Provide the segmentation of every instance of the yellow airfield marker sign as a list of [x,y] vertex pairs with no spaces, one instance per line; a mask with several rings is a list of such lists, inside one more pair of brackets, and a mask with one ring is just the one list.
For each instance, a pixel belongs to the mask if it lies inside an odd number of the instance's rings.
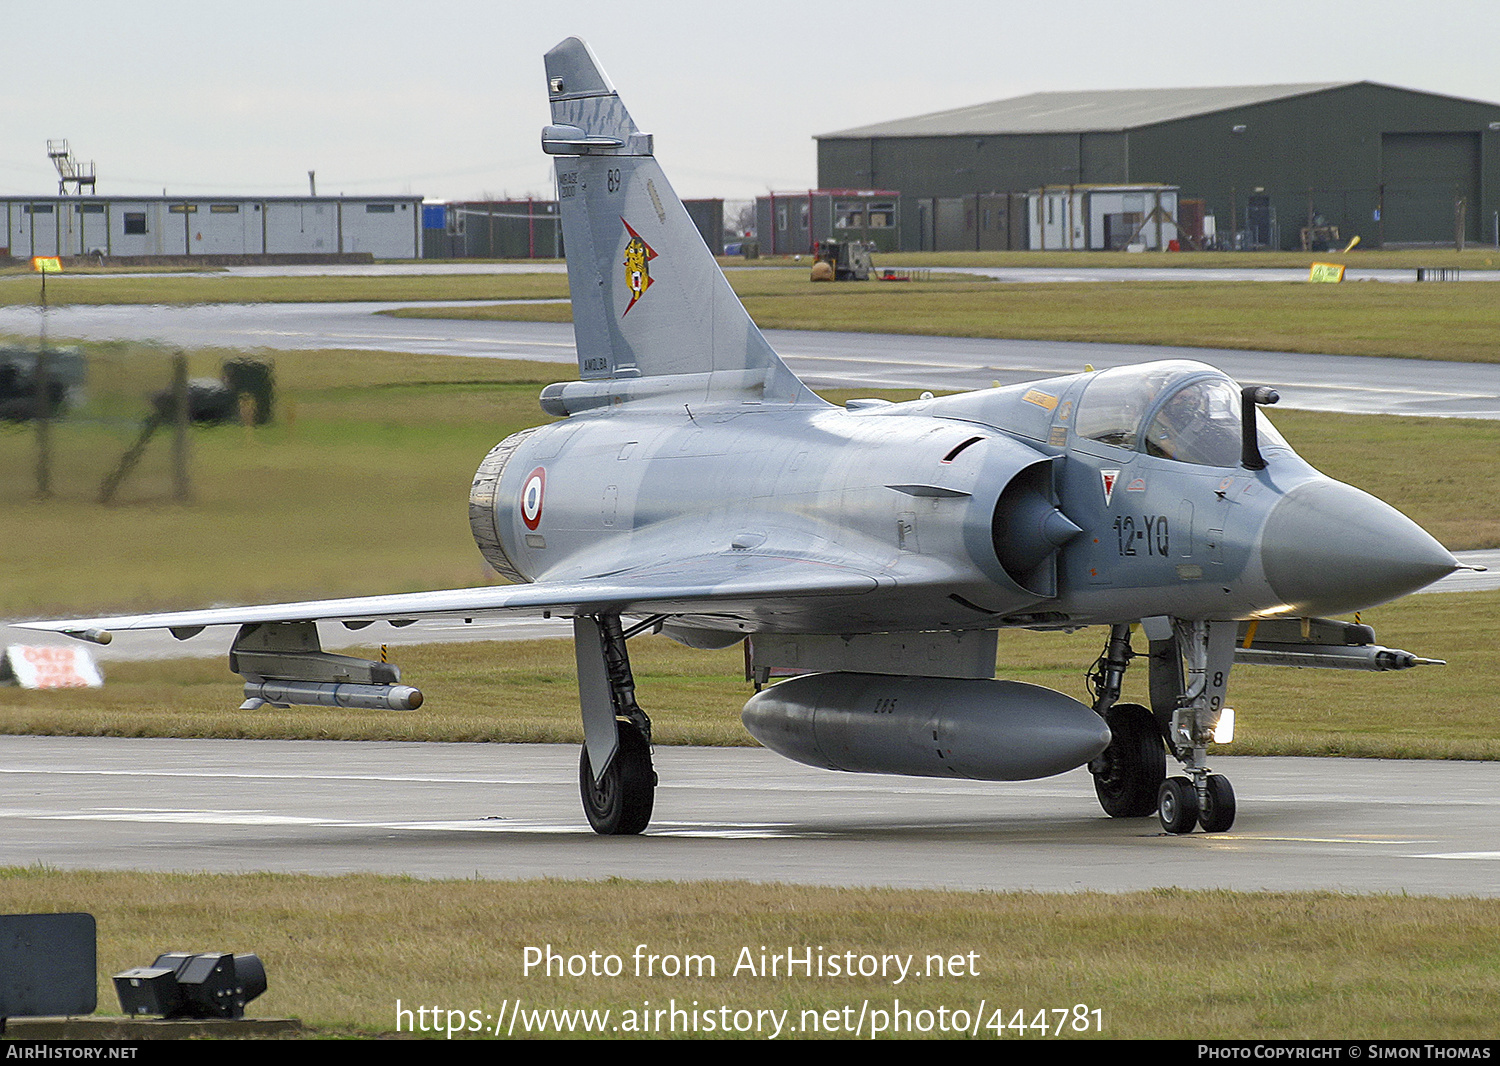
[[1312,263],[1310,271],[1308,282],[1328,282],[1337,283],[1342,281],[1345,269],[1344,265],[1323,263]]
[[32,269],[39,273],[62,273],[63,269],[60,258],[56,257],[45,257],[37,256],[32,258]]

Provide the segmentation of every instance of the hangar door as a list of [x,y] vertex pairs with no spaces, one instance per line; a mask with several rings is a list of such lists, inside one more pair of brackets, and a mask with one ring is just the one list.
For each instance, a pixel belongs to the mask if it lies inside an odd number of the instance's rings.
[[1479,133],[1388,133],[1382,135],[1382,180],[1384,184],[1384,238],[1387,243],[1452,243],[1455,238],[1455,204],[1459,198],[1465,199],[1464,226],[1466,240],[1479,238],[1480,142]]

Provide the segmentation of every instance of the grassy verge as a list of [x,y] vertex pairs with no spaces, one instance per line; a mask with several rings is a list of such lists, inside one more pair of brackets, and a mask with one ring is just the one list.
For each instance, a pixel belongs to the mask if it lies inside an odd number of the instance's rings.
[[[1488,362],[1500,361],[1500,302],[1490,284],[1400,285],[1373,283],[1334,285],[1249,282],[1142,282],[1026,284],[997,283],[952,275],[910,284],[859,283],[813,285],[802,271],[749,270],[732,273],[729,279],[760,328],[799,329],[1203,347]],[[569,321],[570,309],[562,304],[510,304],[459,308],[409,308],[389,313],[407,317],[551,321]]]
[[[67,273],[50,277],[47,283],[48,305],[89,304],[171,304],[506,299],[560,298],[568,295],[566,274],[484,274],[428,276],[337,276],[247,277],[216,273],[191,273],[166,276]],[[36,274],[0,275],[0,305],[37,304],[40,288]]]
[[[1482,271],[1500,267],[1500,248],[1481,245],[1468,247],[1461,253],[1451,248],[1379,250],[1362,246],[1353,252],[1258,252],[1251,254],[1235,252],[1128,253],[1124,252],[969,251],[876,253],[876,267],[888,264],[931,268],[958,267],[1173,269],[1306,269],[1314,262],[1341,263],[1352,269],[1411,269],[1429,267]],[[752,260],[721,256],[720,264],[809,269],[808,256],[779,255]]]
[[1291,283],[1125,282],[1103,287],[1097,284],[993,285],[983,289],[932,282],[929,286],[891,295],[899,286],[862,286],[832,298],[813,294],[747,298],[746,306],[761,327],[1186,346],[1500,362],[1500,303],[1489,285],[1419,287],[1372,283],[1320,286]]
[[[199,876],[0,869],[0,906],[9,912],[87,910],[98,919],[101,1011],[117,1002],[107,977],[171,949],[255,951],[267,966],[268,991],[248,1009],[252,1017],[298,1016],[317,1034],[370,1036],[396,1030],[398,1008],[439,1007],[440,1029],[495,1017],[519,998],[526,1009],[611,1010],[608,1037],[630,1036],[631,1011],[697,1004],[698,1011],[785,1011],[784,1038],[812,1038],[812,1021],[856,1019],[862,1010],[910,1010],[913,1023],[936,1027],[937,1011],[967,1011],[985,1037],[1040,1037],[1038,1030],[986,1029],[993,1021],[1034,1023],[1040,1009],[1050,1030],[1078,1004],[1098,1011],[1098,1029],[1068,1036],[1132,1039],[1490,1039],[1500,990],[1500,901],[1163,890],[1143,893],[1051,895],[820,888],[726,883],[432,882],[376,877]],[[963,957],[961,975],[912,976],[898,985],[879,977],[765,977],[733,972],[746,948],[757,963],[762,952],[914,956],[914,966],[926,971],[928,956]],[[559,956],[619,956],[619,977],[525,975],[526,949],[548,947]],[[636,945],[658,956],[706,956],[687,976],[635,976]],[[1170,964],[1161,965],[1163,929],[1171,929]]]

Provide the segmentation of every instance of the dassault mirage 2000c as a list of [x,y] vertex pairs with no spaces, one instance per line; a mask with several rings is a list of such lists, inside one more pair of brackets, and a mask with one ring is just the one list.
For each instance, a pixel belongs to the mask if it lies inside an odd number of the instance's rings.
[[[185,640],[210,625],[239,624],[229,663],[245,680],[247,703],[415,708],[423,698],[389,665],[322,652],[316,624],[549,612],[573,618],[584,735],[579,778],[586,816],[599,834],[638,833],[649,824],[654,796],[650,721],[636,701],[626,639],[652,629],[696,648],[724,648],[748,638],[748,670],[764,686],[743,708],[744,724],[761,743],[797,761],[845,771],[1017,781],[1089,765],[1103,809],[1115,817],[1158,815],[1169,832],[1228,830],[1236,812],[1231,785],[1208,768],[1207,746],[1227,724],[1226,683],[1235,661],[1381,670],[1417,665],[1416,655],[1378,646],[1368,626],[1327,619],[1408,594],[1459,568],[1451,553],[1392,507],[1314,470],[1256,413],[1274,391],[1238,385],[1209,365],[1185,361],[1148,363],[912,402],[854,401],[836,408],[809,391],[770,347],[731,290],[613,87],[581,40],[566,39],[544,60],[552,117],[541,146],[555,158],[581,380],[547,386],[539,402],[557,421],[506,438],[482,462],[473,481],[468,515],[480,551],[509,586],[31,624],[97,641],[116,629],[167,628]],[[996,679],[997,631],[1010,627],[1059,631],[1108,626],[1107,644],[1090,674],[1091,706],[1049,689]],[[1150,707],[1119,701],[1137,630],[1148,646]],[[1167,751],[1182,763],[1186,776],[1166,777]]]

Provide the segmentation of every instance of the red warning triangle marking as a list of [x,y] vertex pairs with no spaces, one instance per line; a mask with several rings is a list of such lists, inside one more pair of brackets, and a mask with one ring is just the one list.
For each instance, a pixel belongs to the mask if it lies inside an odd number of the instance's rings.
[[1101,477],[1106,505],[1110,504],[1112,498],[1112,494],[1120,471],[1117,469],[1101,469],[1100,473]]

